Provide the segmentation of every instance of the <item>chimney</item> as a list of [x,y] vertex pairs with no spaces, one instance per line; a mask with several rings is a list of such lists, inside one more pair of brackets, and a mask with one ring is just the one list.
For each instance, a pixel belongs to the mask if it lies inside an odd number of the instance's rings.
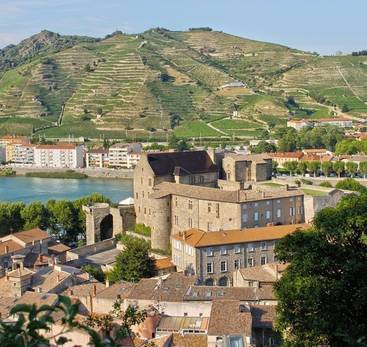
[[97,292],[97,287],[95,283],[93,286],[93,296],[96,296]]
[[60,282],[60,275],[61,274],[57,273],[57,282]]
[[107,277],[105,283],[106,288],[108,288],[110,285],[109,280]]
[[40,263],[43,263],[44,259],[43,254],[40,254]]
[[5,254],[8,253],[9,253],[9,246],[6,245],[5,248]]
[[289,185],[287,183],[285,186],[286,191],[290,190],[289,189]]

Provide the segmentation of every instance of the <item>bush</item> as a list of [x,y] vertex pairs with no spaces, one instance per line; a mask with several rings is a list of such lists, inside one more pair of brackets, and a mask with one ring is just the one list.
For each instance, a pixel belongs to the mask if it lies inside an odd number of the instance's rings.
[[349,190],[358,192],[362,193],[366,193],[367,192],[367,188],[352,178],[348,178],[341,181],[340,181],[336,184],[336,188],[341,189]]
[[301,182],[302,184],[311,185],[313,185],[313,182],[311,180],[303,179],[302,177]]
[[26,173],[26,175],[24,176],[30,177],[49,178],[69,179],[84,179],[88,177],[86,174],[79,173],[72,170],[68,170],[64,172],[32,172]]
[[333,187],[331,183],[327,181],[323,181],[325,182],[321,182],[320,185],[322,187],[332,188]]
[[152,236],[151,235],[151,228],[147,226],[144,224],[135,224],[134,228],[134,232],[141,235],[148,237]]

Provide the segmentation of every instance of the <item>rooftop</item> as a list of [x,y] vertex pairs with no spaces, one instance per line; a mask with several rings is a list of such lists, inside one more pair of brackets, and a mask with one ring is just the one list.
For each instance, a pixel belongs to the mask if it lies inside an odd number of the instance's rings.
[[286,268],[287,264],[268,263],[270,264],[256,266],[252,267],[242,268],[237,270],[241,275],[244,279],[252,281],[267,282],[275,282]]
[[252,319],[251,312],[248,306],[242,305],[239,300],[214,300],[212,306],[211,313],[208,331],[208,335],[220,336],[229,335],[242,335],[251,336],[252,328]]
[[272,328],[275,320],[276,318],[276,306],[274,305],[265,305],[251,304],[250,307],[251,312],[252,316],[252,324],[254,328]]
[[218,170],[217,166],[212,162],[212,160],[206,151],[188,151],[186,152],[170,152],[150,153],[146,154],[147,160],[155,175],[159,176],[166,175],[173,175],[176,168],[181,168],[183,172],[194,174],[198,174],[208,172],[217,172]]
[[301,159],[303,156],[304,155],[303,152],[299,151],[295,152],[281,152],[269,153],[270,156],[274,158],[290,158]]
[[155,259],[154,262],[156,270],[161,270],[171,268],[176,266],[173,263],[171,258],[169,257],[165,257],[167,258]]
[[120,281],[108,287],[106,287],[97,294],[97,297],[100,298],[107,299],[111,299],[115,300],[119,297],[123,299],[127,297],[134,285],[135,284],[123,281]]
[[65,143],[61,144],[50,144],[38,145],[37,144],[36,149],[44,149],[57,150],[61,149],[70,150],[74,149],[79,145],[74,144]]
[[217,246],[229,244],[235,244],[260,241],[275,240],[279,239],[298,230],[311,228],[309,224],[293,224],[291,225],[284,225],[252,228],[239,230],[233,230],[210,232],[206,232],[199,229],[191,229],[178,234],[173,235],[172,238],[178,240],[196,248],[211,246]]
[[266,163],[267,160],[271,160],[271,156],[268,154],[245,154],[247,155],[232,153],[227,153],[229,154],[225,154],[225,159],[230,158],[234,160],[235,161],[251,161],[259,164],[264,163]]
[[273,190],[266,189],[260,190],[261,189],[231,191],[214,188],[205,187],[167,182],[164,182],[157,185],[150,197],[153,198],[161,198],[168,195],[175,195],[199,199],[200,200],[216,201],[220,202],[239,203],[250,201],[254,201],[285,198],[286,197],[303,196],[303,193],[299,190],[294,189],[292,190],[281,189]]
[[167,332],[181,332],[184,330],[193,330],[202,333],[206,333],[208,329],[209,321],[209,317],[185,317],[181,316],[177,317],[169,316],[163,316],[161,319],[157,328],[158,331]]

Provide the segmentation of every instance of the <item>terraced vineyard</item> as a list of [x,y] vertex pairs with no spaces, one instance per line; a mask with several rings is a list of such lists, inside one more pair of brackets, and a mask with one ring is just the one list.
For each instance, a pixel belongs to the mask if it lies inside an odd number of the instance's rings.
[[[288,117],[309,118],[319,118],[337,116],[366,117],[367,111],[367,57],[324,57],[279,45],[240,38],[220,32],[201,30],[174,32],[157,28],[135,36],[116,33],[103,40],[73,37],[64,37],[48,32],[41,33],[42,47],[38,53],[33,50],[29,42],[21,43],[22,47],[27,47],[32,53],[25,57],[13,55],[15,68],[0,71],[0,133],[37,134],[53,137],[84,136],[94,138],[165,139],[173,133],[180,137],[197,138],[257,138],[263,130],[285,125]],[[292,96],[297,107],[290,107],[286,100]],[[37,42],[37,36],[31,42]]]

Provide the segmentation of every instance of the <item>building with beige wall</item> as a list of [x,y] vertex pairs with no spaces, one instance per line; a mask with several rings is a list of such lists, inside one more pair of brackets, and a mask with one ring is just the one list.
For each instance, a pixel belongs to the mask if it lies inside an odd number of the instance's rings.
[[231,230],[212,232],[209,233],[202,230],[192,229],[172,236],[172,258],[178,269],[192,275],[198,276],[199,281],[208,285],[214,285],[227,286],[231,284],[233,279],[233,272],[237,270],[275,262],[276,260],[274,250],[277,241],[283,237],[300,229],[305,229],[310,226],[306,224],[295,224],[291,225],[286,225],[236,230]]
[[108,149],[100,148],[94,148],[96,149],[91,149],[86,152],[86,167],[89,168],[108,168],[109,166],[109,153]]
[[265,154],[239,155],[241,154],[226,154],[223,160],[224,179],[231,182],[247,182],[251,181],[254,182],[270,180],[272,176],[272,159],[269,155]]

